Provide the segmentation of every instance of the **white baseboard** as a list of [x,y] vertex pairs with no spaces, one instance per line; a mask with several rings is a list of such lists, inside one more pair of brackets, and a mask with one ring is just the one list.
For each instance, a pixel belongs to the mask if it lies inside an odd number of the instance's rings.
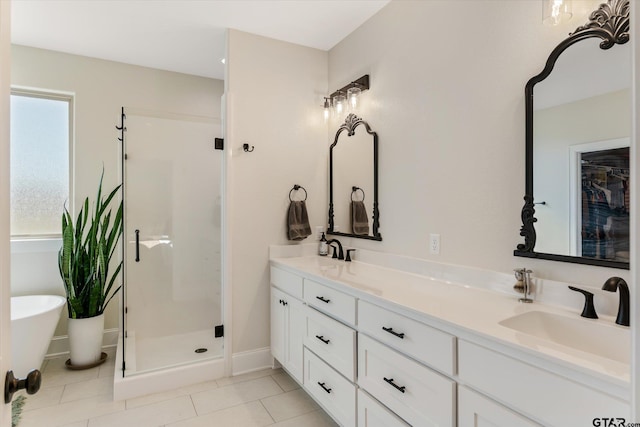
[[[50,358],[68,354],[70,349],[69,344],[69,340],[67,334],[62,336],[54,336],[52,339],[45,358]],[[113,328],[104,330],[103,341],[103,348],[115,347],[117,345],[119,330],[118,328]]]
[[232,374],[233,376],[273,367],[273,358],[270,351],[270,347],[267,347],[244,352],[234,353],[232,357]]

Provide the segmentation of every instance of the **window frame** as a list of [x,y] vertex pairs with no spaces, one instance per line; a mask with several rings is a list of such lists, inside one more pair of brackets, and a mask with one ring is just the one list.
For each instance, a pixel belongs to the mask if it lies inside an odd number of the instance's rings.
[[[75,189],[74,186],[74,175],[75,167],[74,163],[75,141],[75,94],[71,92],[57,91],[43,89],[11,85],[10,96],[19,96],[60,101],[65,101],[68,105],[68,162],[69,175],[68,189],[69,193],[67,202],[69,211],[73,214],[75,213],[74,198]],[[62,238],[62,230],[58,233],[18,234],[13,234],[10,227],[10,241],[53,239],[58,239]]]

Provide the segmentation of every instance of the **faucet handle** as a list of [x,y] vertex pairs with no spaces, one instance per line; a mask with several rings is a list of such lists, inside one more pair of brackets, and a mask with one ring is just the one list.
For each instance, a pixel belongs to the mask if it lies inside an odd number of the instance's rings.
[[597,319],[598,317],[597,313],[596,313],[593,301],[594,294],[588,291],[578,288],[572,286],[568,286],[570,290],[582,293],[585,297],[585,301],[583,309],[581,316],[586,318]]
[[353,252],[357,250],[353,248],[351,249],[347,249],[346,251],[347,253],[345,258],[345,262],[350,262],[352,261],[351,256],[351,252]]
[[338,257],[338,248],[332,244],[329,246],[334,249],[333,250],[332,259],[337,259]]

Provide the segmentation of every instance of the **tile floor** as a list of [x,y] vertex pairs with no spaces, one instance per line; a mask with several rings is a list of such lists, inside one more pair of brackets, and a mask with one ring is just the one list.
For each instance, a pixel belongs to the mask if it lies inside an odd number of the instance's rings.
[[283,427],[327,427],[336,425],[285,371],[268,369],[244,375],[207,382],[162,393],[148,395],[123,401],[113,401],[114,350],[110,350],[107,362],[102,366],[83,371],[71,371],[64,368],[65,357],[47,360],[43,364],[43,381],[41,390],[35,395],[27,397],[19,427],[52,427],[56,426],[73,427],[228,427],[278,426]]

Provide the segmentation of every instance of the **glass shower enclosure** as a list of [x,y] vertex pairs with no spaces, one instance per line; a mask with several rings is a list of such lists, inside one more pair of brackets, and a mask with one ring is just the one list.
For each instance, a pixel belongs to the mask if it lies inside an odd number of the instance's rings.
[[222,134],[219,120],[188,116],[126,110],[126,132],[122,147],[125,218],[125,245],[123,253],[125,262],[122,323],[124,336],[123,347],[123,376],[127,377],[223,357],[222,318],[221,252],[222,152],[214,149],[214,139]]

